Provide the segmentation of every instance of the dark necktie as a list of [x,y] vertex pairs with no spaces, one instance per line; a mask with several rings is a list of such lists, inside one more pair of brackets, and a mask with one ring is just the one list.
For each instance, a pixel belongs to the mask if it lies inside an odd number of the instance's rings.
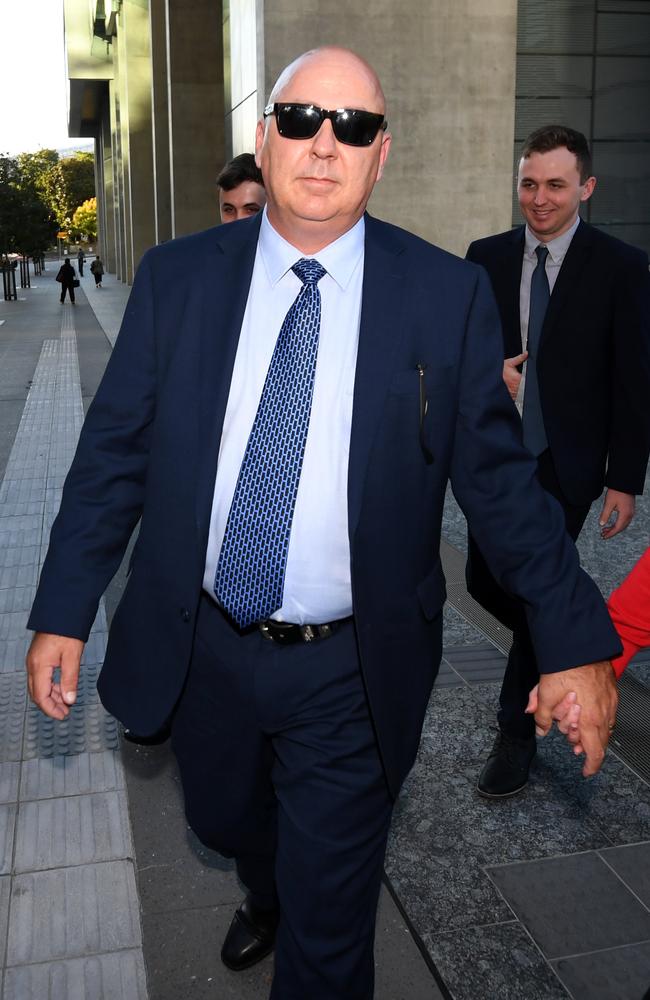
[[251,430],[231,505],[215,576],[215,595],[226,612],[242,628],[268,617],[282,605],[285,573],[291,527],[309,424],[320,329],[321,298],[317,283],[327,271],[315,260],[302,258],[291,268],[304,284],[281,326],[267,374],[256,416]]
[[522,418],[524,443],[535,456],[540,455],[548,446],[540,400],[537,366],[538,353],[542,330],[550,296],[550,291],[545,265],[549,250],[541,244],[535,249],[538,261],[532,276],[530,292],[530,305],[527,342],[526,348],[528,352]]

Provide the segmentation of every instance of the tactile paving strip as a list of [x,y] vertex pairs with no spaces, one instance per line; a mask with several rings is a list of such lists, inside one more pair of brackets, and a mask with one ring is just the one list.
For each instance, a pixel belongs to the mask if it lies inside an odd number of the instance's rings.
[[17,873],[123,859],[133,854],[128,818],[128,811],[125,793],[116,791],[102,793],[68,796],[21,803],[16,829],[16,844],[13,869]]
[[14,673],[0,674],[0,761],[20,761],[22,752],[26,698],[26,679],[24,671]]
[[115,861],[96,864],[16,875],[13,880],[10,910],[7,955],[7,965],[28,964],[133,948],[141,945],[137,895],[132,864],[127,861]]
[[105,751],[98,753],[86,753],[34,759],[23,762],[21,771],[20,802],[124,789],[125,784],[123,770],[114,751]]
[[9,968],[5,973],[4,1000],[69,1000],[76,997],[91,1000],[147,1000],[145,973],[142,952],[136,949],[42,964]]
[[116,720],[105,711],[99,700],[96,689],[96,682],[100,667],[96,664],[83,666],[80,672],[77,700],[67,719],[63,721],[54,720],[45,716],[30,702],[26,716],[23,755],[23,760],[87,752],[97,752],[119,748],[118,727]]

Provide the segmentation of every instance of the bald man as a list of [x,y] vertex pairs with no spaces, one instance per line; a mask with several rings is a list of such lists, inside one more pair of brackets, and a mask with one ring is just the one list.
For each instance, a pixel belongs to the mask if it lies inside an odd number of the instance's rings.
[[[98,690],[109,711],[139,733],[152,733],[170,715],[189,822],[204,843],[235,860],[247,893],[223,943],[222,959],[232,969],[245,969],[276,948],[272,1000],[369,1000],[373,995],[373,946],[375,915],[392,806],[417,751],[421,726],[441,655],[441,615],[446,589],[438,555],[443,502],[448,478],[496,577],[527,602],[541,670],[537,725],[545,730],[570,691],[581,706],[578,737],[586,752],[585,774],[599,769],[617,706],[609,658],[620,648],[599,592],[582,572],[555,502],[536,483],[534,462],[521,444],[517,417],[501,377],[501,337],[485,272],[364,213],[391,145],[381,87],[372,67],[346,49],[326,48],[305,54],[283,72],[258,123],[256,149],[269,201],[255,218],[154,248],[140,265],[119,338],[82,431],[29,623],[37,631],[28,658],[30,693],[44,713],[65,719],[75,699],[80,656],[103,591],[118,565],[133,527],[142,522],[125,593],[114,617]],[[189,248],[199,265],[191,275],[184,265]]]

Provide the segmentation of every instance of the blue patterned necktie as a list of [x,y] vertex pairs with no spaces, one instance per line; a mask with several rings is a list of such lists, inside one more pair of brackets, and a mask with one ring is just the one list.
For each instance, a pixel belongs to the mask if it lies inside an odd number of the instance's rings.
[[284,582],[291,527],[309,424],[320,329],[321,301],[318,282],[327,272],[316,260],[302,258],[291,268],[304,284],[286,315],[275,346],[242,463],[229,514],[215,576],[215,596],[225,611],[242,628],[268,617],[282,606]]
[[550,291],[546,268],[546,259],[549,253],[548,248],[540,244],[535,250],[538,260],[531,281],[528,332],[526,348],[528,352],[522,418],[524,444],[535,456],[539,456],[548,446],[541,407],[537,368],[537,360],[542,330],[550,296]]

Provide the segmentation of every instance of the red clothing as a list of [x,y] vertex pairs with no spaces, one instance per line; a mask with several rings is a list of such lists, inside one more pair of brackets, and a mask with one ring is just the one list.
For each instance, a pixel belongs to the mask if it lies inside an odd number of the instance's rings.
[[650,645],[650,546],[620,586],[612,593],[607,604],[610,615],[624,647],[623,654],[611,662],[618,678],[621,674],[631,658],[641,649]]

